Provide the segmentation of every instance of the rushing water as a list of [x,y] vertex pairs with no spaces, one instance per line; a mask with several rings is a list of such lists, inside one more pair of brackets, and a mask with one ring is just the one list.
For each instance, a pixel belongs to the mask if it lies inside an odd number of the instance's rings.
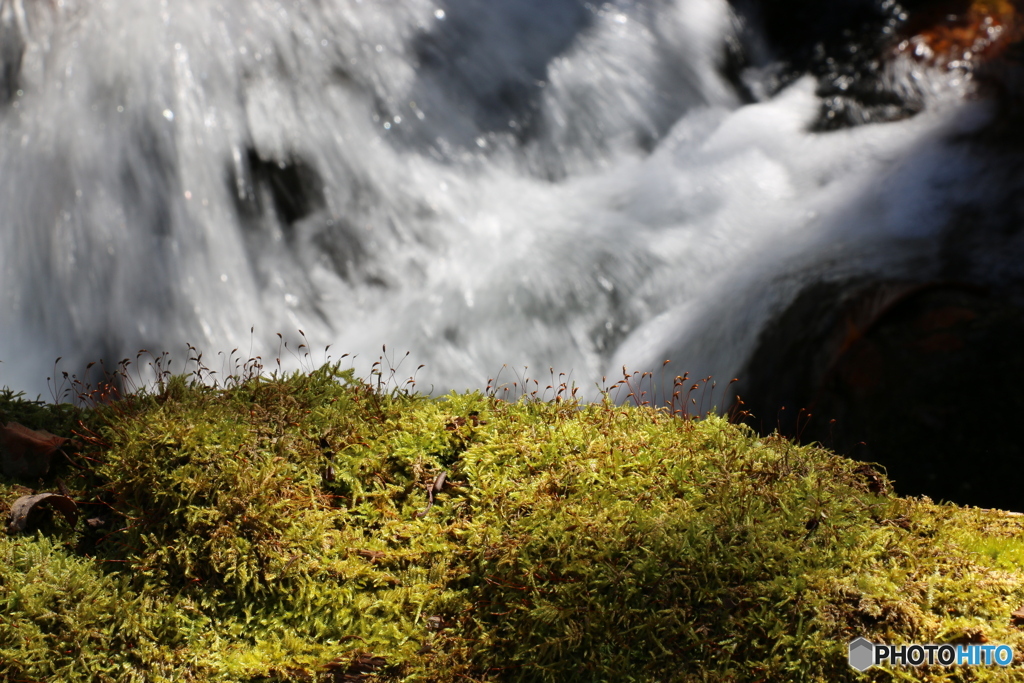
[[[218,350],[274,358],[281,332],[294,348],[301,328],[316,358],[350,352],[364,373],[384,345],[397,357],[410,350],[403,373],[421,362],[420,388],[479,388],[506,364],[546,379],[549,366],[567,372],[588,391],[602,376],[652,368],[671,357],[675,371],[729,378],[741,371],[762,329],[810,282],[867,276],[926,278],[939,268],[939,241],[951,206],[969,201],[983,161],[954,141],[989,120],[989,105],[970,97],[966,74],[894,56],[884,79],[924,111],[908,118],[825,131],[815,125],[823,106],[811,76],[783,83],[755,23],[745,21],[723,0],[626,0],[593,4],[569,0],[365,0],[132,2],[128,0],[1,0],[0,19],[0,383],[43,394],[56,357],[73,372],[92,360],[131,357],[141,348],[183,356],[186,341],[213,357]],[[746,52],[745,70],[727,79],[729,47]]]

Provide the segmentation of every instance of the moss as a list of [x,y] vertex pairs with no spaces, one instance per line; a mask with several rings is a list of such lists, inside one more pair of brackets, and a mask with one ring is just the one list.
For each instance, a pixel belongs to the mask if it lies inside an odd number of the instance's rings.
[[[459,680],[624,681],[892,680],[913,673],[917,680],[1014,680],[1021,671],[977,668],[854,672],[846,663],[846,642],[860,635],[879,642],[990,642],[1023,645],[1009,614],[1024,603],[1021,518],[893,496],[879,474],[824,450],[761,437],[721,419],[685,420],[651,408],[527,399],[514,404],[475,392],[436,399],[367,386],[334,366],[286,377],[254,377],[217,390],[180,379],[80,414],[64,432],[76,447],[59,473],[85,512],[75,528],[53,519],[33,534],[0,537],[0,678],[10,680],[127,681]],[[30,490],[22,483],[0,480],[4,501]],[[67,410],[20,406],[11,394],[3,410]],[[443,471],[447,479],[430,504],[431,490]]]

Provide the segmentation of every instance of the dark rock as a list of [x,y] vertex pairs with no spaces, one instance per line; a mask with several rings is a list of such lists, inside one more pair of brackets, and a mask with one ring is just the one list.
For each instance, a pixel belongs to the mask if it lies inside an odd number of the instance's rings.
[[15,98],[20,87],[22,64],[26,47],[26,43],[13,12],[5,2],[0,7],[0,104],[8,104]]
[[988,65],[1005,61],[1024,37],[1024,17],[1019,0],[842,0],[826,4],[813,0],[784,0],[769,3],[762,0],[731,0],[742,17],[763,29],[768,45],[767,64],[780,59],[785,64],[768,88],[774,92],[804,74],[816,76],[823,104],[821,114],[814,127],[821,131],[912,116],[923,108],[923,97],[914,80],[894,78],[887,66],[896,56],[907,55],[923,64],[968,72],[1002,70],[1002,65],[992,70]]
[[[773,82],[765,84],[771,92],[776,92],[804,74],[813,75],[819,83],[818,94],[822,100],[821,114],[813,127],[817,130],[829,130],[873,122],[894,120],[913,115],[922,109],[920,99],[913,89],[895,86],[886,73],[885,63],[892,56],[898,30],[906,18],[905,4],[868,0],[839,0],[830,4],[811,0],[786,0],[767,2],[760,0],[733,0],[733,4],[746,21],[761,28],[767,40],[767,49],[761,58],[764,63],[753,65],[777,71]],[[771,66],[777,59],[783,63],[781,70]]]
[[893,282],[842,286],[833,284],[809,288],[763,335],[738,390],[751,414],[746,420],[764,433],[774,429],[805,442],[818,441],[846,455],[883,465],[900,495],[926,495],[963,504],[1021,510],[1024,505],[1019,493],[1024,487],[1024,442],[1020,440],[1018,416],[1024,405],[1019,388],[1024,380],[1024,354],[1020,354],[1020,340],[1024,338],[1024,310],[996,291],[950,282],[917,284]]
[[251,219],[263,213],[272,206],[277,217],[284,226],[290,226],[326,205],[323,181],[313,165],[297,154],[285,159],[266,158],[250,147],[246,155],[246,162],[241,169],[230,166],[228,180],[240,217]]

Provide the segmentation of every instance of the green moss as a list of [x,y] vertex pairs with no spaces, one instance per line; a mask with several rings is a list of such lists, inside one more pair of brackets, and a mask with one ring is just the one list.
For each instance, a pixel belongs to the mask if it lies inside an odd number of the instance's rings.
[[[846,665],[846,642],[860,635],[884,643],[984,640],[1020,647],[1024,642],[1009,614],[1024,603],[1022,519],[995,512],[963,509],[889,495],[860,464],[777,438],[761,439],[718,418],[683,420],[653,409],[564,401],[508,403],[477,393],[431,398],[370,388],[335,366],[282,378],[254,378],[218,391],[175,378],[156,391],[84,412],[75,419],[75,452],[60,472],[85,512],[75,529],[53,519],[32,535],[0,537],[0,679],[14,680],[125,681],[200,680],[204,681],[379,680],[669,681],[846,680],[1015,680],[1021,671],[975,668],[855,672]],[[0,492],[8,504],[27,487],[0,479]],[[428,491],[442,471],[448,480],[428,511]],[[2,409],[17,409],[15,396]]]

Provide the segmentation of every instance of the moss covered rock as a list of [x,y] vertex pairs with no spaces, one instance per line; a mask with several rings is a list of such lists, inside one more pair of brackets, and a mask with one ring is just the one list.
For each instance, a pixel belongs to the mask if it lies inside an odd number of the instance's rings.
[[[0,678],[11,680],[114,681],[659,681],[892,680],[902,674],[921,680],[1016,680],[1021,668],[873,669],[860,675],[847,665],[847,642],[861,635],[876,643],[981,642],[1024,645],[1010,614],[1024,603],[1024,549],[1020,517],[894,496],[883,475],[860,463],[778,438],[763,438],[721,419],[685,420],[648,407],[528,400],[512,403],[478,393],[433,398],[369,387],[335,366],[282,378],[255,377],[218,390],[175,379],[147,392],[76,414],[65,464],[54,473],[84,511],[74,529],[61,518],[43,519],[33,532],[0,537]],[[0,409],[55,430],[50,410],[7,393]],[[0,505],[9,506],[19,495],[58,487],[57,481],[0,481]]]

